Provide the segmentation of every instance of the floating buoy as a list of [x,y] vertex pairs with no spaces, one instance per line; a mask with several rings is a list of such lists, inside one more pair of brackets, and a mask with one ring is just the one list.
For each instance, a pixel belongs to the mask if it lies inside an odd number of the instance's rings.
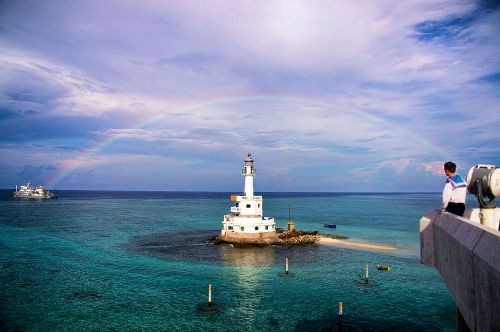
[[377,264],[377,269],[380,270],[390,271],[391,270],[391,266],[389,265]]

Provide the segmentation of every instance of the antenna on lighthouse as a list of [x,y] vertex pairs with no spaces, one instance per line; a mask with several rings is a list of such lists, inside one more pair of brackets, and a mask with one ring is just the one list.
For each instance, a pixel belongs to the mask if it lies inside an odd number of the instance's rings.
[[288,222],[292,221],[291,220],[291,208],[290,197],[288,200]]
[[295,223],[292,219],[291,221],[291,208],[290,197],[288,200],[288,214],[289,214],[287,226],[288,226],[288,231],[293,232],[295,231]]

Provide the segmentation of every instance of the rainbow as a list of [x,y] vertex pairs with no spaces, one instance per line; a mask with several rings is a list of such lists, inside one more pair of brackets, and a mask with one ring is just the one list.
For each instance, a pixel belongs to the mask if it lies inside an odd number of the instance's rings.
[[[258,96],[237,96],[212,98],[208,100],[191,102],[185,105],[174,106],[162,112],[158,112],[148,116],[135,123],[131,124],[127,129],[140,129],[155,123],[160,120],[168,114],[174,112],[190,112],[210,107],[229,104],[255,102],[280,102],[293,103],[314,106],[323,109],[338,109],[338,105],[315,97],[305,97],[273,95],[260,95]],[[59,163],[57,172],[48,180],[47,187],[53,188],[63,180],[78,169],[83,163],[87,164],[93,160],[101,150],[124,137],[125,133],[117,133],[107,137],[86,149],[80,154],[72,159],[63,161]],[[450,157],[451,153],[447,151],[440,145],[420,136],[416,133],[409,130],[393,124],[384,119],[362,111],[352,105],[349,109],[350,113],[364,120],[387,128],[401,136],[419,144],[422,148],[437,155]]]

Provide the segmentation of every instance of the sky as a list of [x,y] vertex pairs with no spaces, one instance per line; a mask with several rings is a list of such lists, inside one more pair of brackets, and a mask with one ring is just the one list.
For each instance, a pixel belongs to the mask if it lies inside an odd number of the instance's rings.
[[0,1],[0,188],[13,188],[28,181],[52,189],[201,191],[243,192],[243,179],[240,173],[246,153],[252,153],[256,166],[255,191],[372,192],[429,192],[443,190],[443,162],[456,161],[459,173],[466,177],[468,169],[478,163],[500,165],[500,1],[421,0],[299,1],[164,1],[66,1]]

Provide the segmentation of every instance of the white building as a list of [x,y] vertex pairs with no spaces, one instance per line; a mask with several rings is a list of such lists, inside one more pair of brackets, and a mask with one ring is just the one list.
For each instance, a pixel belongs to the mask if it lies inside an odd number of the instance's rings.
[[253,165],[254,161],[250,153],[244,160],[244,166],[241,173],[244,177],[244,195],[232,195],[230,199],[236,203],[231,208],[231,214],[225,215],[222,222],[223,226],[221,234],[226,239],[242,240],[247,239],[249,240],[276,237],[275,222],[274,218],[262,217],[263,213],[263,200],[262,196],[254,196],[254,190],[253,181],[256,171]]

